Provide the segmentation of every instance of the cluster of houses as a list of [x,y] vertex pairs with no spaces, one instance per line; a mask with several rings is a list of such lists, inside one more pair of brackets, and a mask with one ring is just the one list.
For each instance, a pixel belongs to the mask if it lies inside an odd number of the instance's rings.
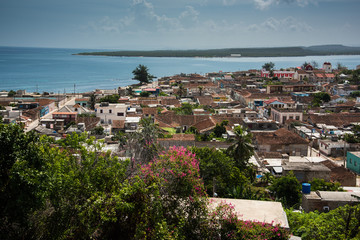
[[[158,143],[164,147],[176,146],[206,146],[220,148],[227,148],[232,144],[231,139],[235,138],[234,127],[243,125],[253,136],[253,142],[256,152],[251,162],[258,167],[259,173],[268,171],[275,175],[281,175],[292,171],[301,182],[307,182],[315,178],[321,178],[330,181],[337,181],[346,186],[356,186],[356,178],[360,173],[360,144],[344,142],[345,134],[353,134],[353,127],[360,124],[360,99],[349,99],[351,93],[357,91],[359,86],[349,84],[349,77],[332,68],[331,63],[325,62],[322,69],[316,69],[309,65],[299,68],[285,69],[268,71],[264,70],[254,70],[231,72],[215,72],[204,75],[194,74],[183,74],[161,78],[156,82],[144,86],[120,87],[115,90],[98,90],[80,95],[28,96],[22,91],[18,91],[14,97],[0,96],[0,105],[5,107],[0,113],[5,123],[22,122],[26,129],[36,124],[34,129],[38,132],[60,138],[72,132],[92,131],[96,126],[103,126],[105,136],[111,136],[120,131],[128,133],[139,131],[141,118],[149,117],[159,126],[167,137],[158,139]],[[221,124],[226,121],[226,129],[221,138],[212,138],[205,141],[198,138],[190,129],[196,129],[197,135],[206,135],[211,136],[216,126]],[[326,92],[331,96],[331,100],[316,107],[311,106],[314,95],[319,92]],[[117,103],[99,102],[102,97],[115,94],[119,96]],[[182,115],[175,111],[185,105],[192,106],[191,114]],[[90,96],[95,95],[97,100],[92,110]],[[141,92],[148,92],[150,97],[142,97]],[[333,164],[336,158],[341,159],[340,164]],[[324,195],[320,193],[312,199],[318,199]]]

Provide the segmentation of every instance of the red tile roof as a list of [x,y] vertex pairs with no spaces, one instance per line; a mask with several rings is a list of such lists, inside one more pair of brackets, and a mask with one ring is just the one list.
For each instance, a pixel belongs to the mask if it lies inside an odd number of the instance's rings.
[[299,135],[284,128],[281,128],[274,132],[268,133],[254,133],[254,135],[258,144],[263,145],[280,145],[299,144],[308,144],[308,141],[299,136]]

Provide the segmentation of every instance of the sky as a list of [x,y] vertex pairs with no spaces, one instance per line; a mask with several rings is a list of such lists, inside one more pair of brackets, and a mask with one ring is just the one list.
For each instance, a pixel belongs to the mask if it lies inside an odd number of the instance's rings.
[[360,0],[0,0],[0,46],[48,47],[65,48],[81,48],[127,50],[184,49],[237,48],[258,47],[309,46],[327,44],[341,44],[349,46],[360,46],[360,13]]

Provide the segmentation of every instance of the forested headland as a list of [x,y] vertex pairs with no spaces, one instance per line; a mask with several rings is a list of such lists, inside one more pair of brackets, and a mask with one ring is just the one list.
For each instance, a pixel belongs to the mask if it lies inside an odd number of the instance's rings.
[[197,49],[189,50],[162,50],[140,51],[136,50],[116,51],[85,52],[75,54],[78,55],[109,56],[124,57],[208,57],[206,58],[215,57],[279,57],[302,56],[312,56],[335,55],[360,55],[360,47],[351,47],[340,45],[318,45],[320,46],[301,47],[303,46],[291,47],[256,48],[237,48],[215,49],[205,49],[201,50]]

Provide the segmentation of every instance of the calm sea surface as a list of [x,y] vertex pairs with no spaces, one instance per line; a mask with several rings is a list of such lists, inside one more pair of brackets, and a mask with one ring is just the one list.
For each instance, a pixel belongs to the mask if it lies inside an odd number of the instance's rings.
[[114,57],[92,56],[79,56],[71,54],[88,51],[98,51],[93,49],[64,49],[32,48],[0,47],[0,90],[12,90],[24,89],[30,92],[35,91],[41,92],[45,91],[52,92],[73,92],[75,83],[75,92],[82,92],[91,91],[95,89],[113,89],[119,86],[126,86],[137,82],[132,80],[132,70],[140,64],[146,65],[149,69],[150,73],[158,77],[170,76],[181,73],[198,73],[203,74],[208,72],[229,71],[235,71],[253,69],[260,69],[263,64],[270,61],[274,62],[277,69],[282,68],[301,66],[306,61],[317,61],[321,67],[324,61],[331,62],[335,68],[337,63],[341,63],[350,69],[355,69],[360,63],[360,56],[324,56],[290,57],[232,58],[169,58],[137,57]]

